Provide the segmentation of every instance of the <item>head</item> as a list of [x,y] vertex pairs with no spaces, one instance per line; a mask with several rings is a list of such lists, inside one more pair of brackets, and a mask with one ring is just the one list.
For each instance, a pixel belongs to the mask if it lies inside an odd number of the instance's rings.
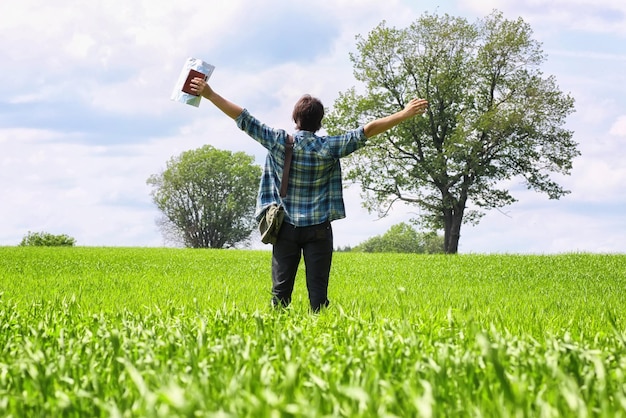
[[323,105],[319,99],[315,98],[308,94],[306,94],[300,98],[294,107],[292,117],[296,125],[296,129],[313,132],[317,132],[321,127],[321,123],[324,116],[324,109]]

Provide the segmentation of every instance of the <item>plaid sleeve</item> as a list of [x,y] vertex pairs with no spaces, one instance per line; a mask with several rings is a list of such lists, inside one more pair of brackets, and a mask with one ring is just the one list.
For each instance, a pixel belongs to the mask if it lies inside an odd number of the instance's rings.
[[328,137],[328,142],[331,155],[337,159],[344,157],[365,146],[367,139],[364,133],[364,127],[362,126],[354,130],[349,131],[341,135],[337,136]]
[[242,113],[235,119],[237,126],[265,148],[270,151],[273,151],[279,144],[283,146],[287,135],[286,131],[279,129],[274,129],[264,124],[249,113],[247,109],[244,109]]

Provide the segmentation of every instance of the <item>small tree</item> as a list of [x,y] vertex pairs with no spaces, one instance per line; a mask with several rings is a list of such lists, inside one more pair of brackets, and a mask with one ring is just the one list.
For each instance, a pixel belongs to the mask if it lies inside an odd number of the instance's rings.
[[254,157],[241,152],[234,153],[216,149],[208,144],[198,149],[184,152],[178,156],[170,159],[165,170],[159,174],[150,176],[146,183],[154,188],[151,193],[154,202],[165,216],[158,223],[165,237],[171,240],[181,242],[187,247],[198,248],[222,248],[236,245],[249,239],[256,223],[253,217],[258,180],[261,174],[261,168],[254,164]]
[[383,252],[406,253],[444,253],[444,242],[443,237],[438,235],[434,232],[419,233],[407,223],[401,223],[392,226],[385,234],[373,237],[355,247],[352,251],[361,252]]
[[70,247],[75,245],[75,239],[69,236],[64,234],[60,235],[56,235],[45,232],[33,232],[29,231],[25,237],[24,236],[19,246],[66,246]]

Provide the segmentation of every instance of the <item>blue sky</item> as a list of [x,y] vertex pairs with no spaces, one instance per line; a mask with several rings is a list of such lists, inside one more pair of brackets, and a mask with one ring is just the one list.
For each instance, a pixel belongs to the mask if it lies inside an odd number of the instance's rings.
[[[509,20],[521,17],[530,24],[548,59],[541,69],[555,77],[561,89],[576,98],[576,112],[568,118],[567,128],[574,131],[582,156],[575,160],[572,175],[558,179],[572,193],[555,202],[525,188],[519,178],[509,182],[518,202],[499,211],[489,211],[478,226],[463,226],[460,253],[507,252],[511,253],[626,252],[626,4],[621,0],[549,0],[517,1],[454,0],[444,1],[360,0],[306,1],[272,0],[254,2],[182,0],[174,2],[139,0],[135,1],[23,0],[0,3],[0,144],[0,245],[16,245],[29,230],[72,235],[80,246],[161,246],[165,243],[155,222],[159,214],[150,199],[146,178],[164,168],[169,157],[205,145],[253,154],[259,164],[264,160],[264,150],[237,129],[234,123],[205,101],[197,109],[168,100],[184,60],[191,55],[217,66],[210,82],[216,90],[272,126],[291,129],[291,107],[303,93],[312,93],[330,107],[340,92],[356,85],[348,53],[355,50],[355,35],[365,35],[384,19],[389,26],[405,27],[424,13],[447,13],[473,21],[498,8]],[[362,208],[359,188],[349,187],[345,193],[348,218],[334,222],[336,246],[354,245],[414,216],[415,208],[397,206],[388,217],[380,220]]]

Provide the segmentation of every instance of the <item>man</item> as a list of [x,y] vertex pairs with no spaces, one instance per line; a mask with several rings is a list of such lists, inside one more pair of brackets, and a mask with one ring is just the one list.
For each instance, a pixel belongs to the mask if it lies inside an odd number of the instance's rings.
[[272,252],[272,305],[285,307],[290,304],[298,266],[303,254],[306,270],[306,281],[311,309],[316,312],[329,304],[327,293],[333,249],[332,221],[346,217],[342,192],[340,160],[365,145],[368,138],[383,132],[414,116],[424,114],[428,104],[424,99],[412,99],[403,110],[337,136],[319,136],[315,134],[321,127],[325,109],[318,99],[305,94],[295,105],[292,116],[297,129],[293,134],[294,146],[286,198],[280,197],[279,191],[285,156],[285,146],[290,135],[284,130],[270,128],[255,118],[245,109],[229,101],[218,94],[201,78],[194,78],[191,83],[191,90],[207,99],[228,116],[236,121],[237,126],[268,150],[257,201],[256,218],[261,219],[268,207],[274,203],[284,207],[285,218]]

